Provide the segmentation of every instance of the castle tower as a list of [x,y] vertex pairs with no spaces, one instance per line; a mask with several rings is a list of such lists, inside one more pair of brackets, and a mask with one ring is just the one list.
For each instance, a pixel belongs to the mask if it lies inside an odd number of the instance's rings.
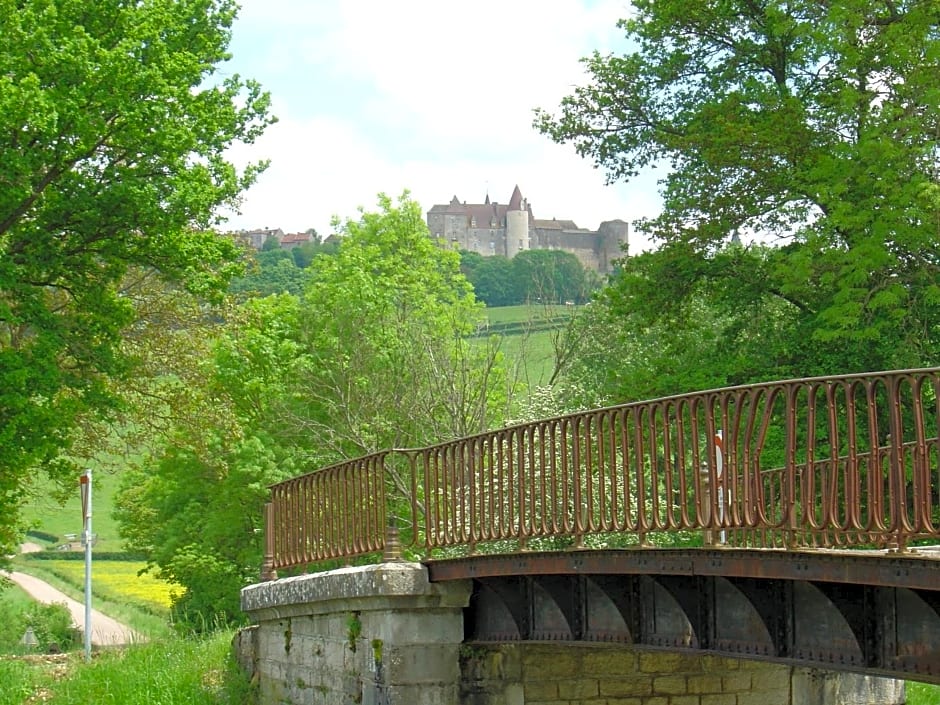
[[506,216],[506,256],[511,259],[520,252],[529,249],[529,211],[527,203],[523,198],[517,184],[510,199]]
[[598,253],[598,271],[603,274],[607,274],[613,271],[614,261],[627,255],[629,228],[628,224],[622,220],[618,219],[611,221],[603,221],[598,228],[599,242]]

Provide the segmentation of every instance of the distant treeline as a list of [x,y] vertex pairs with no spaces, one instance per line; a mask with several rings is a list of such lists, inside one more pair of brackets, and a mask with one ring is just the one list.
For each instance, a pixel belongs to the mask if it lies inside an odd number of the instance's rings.
[[[585,268],[574,254],[556,250],[530,250],[522,252],[511,259],[497,255],[485,257],[476,252],[460,251],[461,270],[473,286],[476,298],[490,307],[537,303],[552,304],[584,304],[601,284],[601,277],[592,270]],[[253,254],[248,264],[246,274],[232,282],[231,291],[236,294],[264,296],[283,293],[301,294],[307,281],[309,265],[318,257],[334,255],[338,246],[336,242],[321,243],[318,239],[291,249],[280,249],[275,238],[270,238],[262,251]]]
[[600,287],[601,279],[597,273],[584,267],[574,254],[557,250],[527,250],[510,259],[497,255],[484,257],[480,253],[461,251],[461,270],[473,286],[476,297],[490,307],[506,306],[530,303],[561,304],[582,304],[589,300],[593,291]]

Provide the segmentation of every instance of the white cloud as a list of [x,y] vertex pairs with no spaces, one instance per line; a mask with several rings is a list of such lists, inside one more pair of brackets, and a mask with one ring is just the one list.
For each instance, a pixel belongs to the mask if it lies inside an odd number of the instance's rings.
[[354,216],[356,205],[371,207],[379,190],[395,196],[408,187],[426,209],[457,194],[462,200],[479,201],[489,186],[490,197],[504,202],[516,183],[531,200],[537,217],[573,218],[582,227],[595,228],[601,220],[618,217],[628,220],[654,213],[658,203],[648,183],[604,187],[604,175],[575,155],[571,146],[555,145],[531,128],[534,107],[552,108],[584,78],[578,59],[596,49],[607,51],[621,39],[615,21],[630,11],[622,2],[561,0],[548,4],[532,0],[457,2],[422,0],[378,1],[245,0],[233,43],[235,71],[257,78],[274,96],[274,112],[281,118],[255,146],[232,152],[237,161],[265,157],[273,164],[244,198],[243,214],[231,220],[233,227],[279,226],[287,230],[317,229],[327,233],[330,215]]

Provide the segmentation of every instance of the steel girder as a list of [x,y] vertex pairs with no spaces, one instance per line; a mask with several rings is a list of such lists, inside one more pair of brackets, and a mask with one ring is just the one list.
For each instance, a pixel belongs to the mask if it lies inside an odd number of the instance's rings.
[[432,581],[472,577],[475,586],[466,618],[466,639],[474,642],[565,641],[619,643],[636,647],[700,652],[940,683],[940,560],[875,553],[786,553],[762,551],[694,550],[601,551],[481,557],[428,563]]

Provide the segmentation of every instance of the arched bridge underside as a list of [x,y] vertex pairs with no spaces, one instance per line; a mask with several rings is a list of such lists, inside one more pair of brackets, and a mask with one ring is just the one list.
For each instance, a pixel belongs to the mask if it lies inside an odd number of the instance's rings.
[[553,552],[482,556],[428,562],[431,581],[473,579],[473,593],[465,618],[467,642],[548,641],[620,643],[640,648],[702,651],[724,655],[940,683],[940,554],[927,550],[914,554],[850,551],[789,552],[747,549],[649,549],[641,550]]

